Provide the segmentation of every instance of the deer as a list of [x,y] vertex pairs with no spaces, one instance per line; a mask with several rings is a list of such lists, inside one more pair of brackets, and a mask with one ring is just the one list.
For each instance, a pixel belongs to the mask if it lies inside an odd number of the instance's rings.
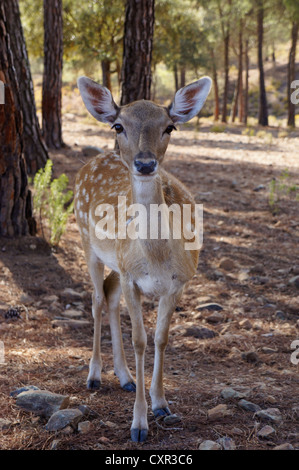
[[[154,363],[150,391],[152,410],[155,418],[162,419],[171,414],[163,386],[163,375],[165,351],[168,341],[171,318],[180,299],[185,285],[196,274],[200,248],[185,250],[186,237],[182,225],[180,238],[171,236],[174,230],[174,216],[165,221],[164,215],[159,215],[169,227],[170,238],[162,238],[160,228],[156,238],[119,236],[106,229],[106,237],[100,236],[97,227],[100,215],[105,213],[97,207],[112,207],[115,211],[116,226],[118,227],[119,197],[125,197],[127,205],[140,204],[147,210],[154,204],[170,206],[174,203],[180,207],[188,203],[192,208],[191,225],[194,225],[194,199],[187,188],[175,177],[161,167],[170,140],[170,136],[176,125],[185,123],[198,115],[211,89],[211,78],[204,77],[178,90],[170,106],[164,106],[149,100],[139,100],[123,106],[117,106],[109,89],[82,75],[77,82],[81,97],[89,113],[98,121],[109,124],[116,133],[118,150],[109,150],[92,159],[79,170],[76,176],[74,196],[75,213],[87,265],[93,286],[92,303],[92,313],[94,324],[93,349],[87,380],[87,388],[93,390],[100,389],[102,364],[101,353],[101,323],[103,306],[106,301],[111,333],[114,369],[123,390],[136,392],[131,429],[131,441],[144,442],[148,436],[148,406],[146,401],[144,368],[147,340],[142,311],[142,296],[159,299],[154,340],[155,348]],[[120,295],[124,296],[131,323],[133,348],[135,356],[136,383],[126,362],[120,322]],[[139,219],[139,224],[151,223],[150,213],[146,210],[146,215]],[[104,277],[105,266],[111,272]]]

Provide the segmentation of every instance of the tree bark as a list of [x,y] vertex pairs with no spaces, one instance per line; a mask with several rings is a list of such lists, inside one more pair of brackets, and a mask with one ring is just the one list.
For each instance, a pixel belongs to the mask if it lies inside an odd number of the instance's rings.
[[268,113],[266,92],[265,87],[265,83],[263,63],[263,35],[264,9],[263,0],[257,0],[257,26],[258,48],[258,57],[259,79],[260,92],[259,95],[259,106],[258,123],[263,126],[268,126]]
[[248,115],[248,105],[249,85],[249,40],[247,39],[245,43],[245,79],[244,100],[244,108],[243,123],[247,125]]
[[61,91],[62,85],[63,43],[62,20],[62,0],[44,0],[44,66],[43,83],[42,106],[42,123],[43,135],[48,148],[58,149],[64,146],[62,138],[62,120],[61,116],[62,96]]
[[176,93],[179,89],[179,82],[178,73],[177,66],[175,63],[174,68],[173,70],[174,72],[175,89],[175,91]]
[[13,6],[12,2],[0,2],[0,79],[5,85],[5,103],[0,105],[0,236],[6,236],[10,237],[31,234],[35,233],[35,225],[32,213],[31,195],[28,186],[26,162],[22,152],[23,146],[22,138],[23,128],[23,122],[22,113],[20,107],[20,98],[14,60],[10,44],[10,39],[7,26],[7,17],[11,14],[10,10]]
[[122,87],[121,106],[137,100],[142,99],[150,100],[150,90],[152,78],[151,73],[151,65],[153,41],[154,23],[154,0],[127,0],[126,4],[124,42],[123,65],[122,72]]
[[230,36],[228,31],[226,35],[224,38],[224,68],[225,72],[224,85],[223,102],[222,113],[222,122],[226,123],[227,121],[227,106],[228,98],[229,76],[229,46]]
[[112,91],[111,79],[110,62],[109,60],[103,60],[101,61],[102,73],[102,84],[111,91]]
[[239,122],[243,122],[244,116],[244,99],[243,78],[243,24],[242,20],[240,20],[239,41],[239,78],[238,99],[238,112]]
[[217,121],[219,120],[220,109],[219,104],[219,94],[218,77],[216,64],[215,59],[214,51],[212,50],[211,49],[212,63],[212,75],[213,79],[214,99],[214,120]]
[[14,63],[19,86],[20,100],[21,109],[23,114],[23,134],[24,154],[26,161],[28,173],[35,174],[37,170],[43,167],[48,159],[48,155],[46,147],[42,137],[39,122],[37,117],[33,85],[30,69],[30,67],[20,15],[18,0],[10,0],[10,6],[6,11],[6,25],[10,40],[10,45],[14,59]]
[[288,71],[288,82],[287,91],[288,113],[288,126],[295,127],[295,104],[291,102],[291,97],[292,91],[291,84],[295,79],[296,49],[298,38],[299,23],[295,21],[292,25],[291,40],[291,46],[289,54]]

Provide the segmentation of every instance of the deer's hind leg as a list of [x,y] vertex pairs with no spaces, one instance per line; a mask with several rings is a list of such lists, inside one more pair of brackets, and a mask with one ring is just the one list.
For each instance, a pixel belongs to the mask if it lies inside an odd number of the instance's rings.
[[127,391],[135,391],[136,387],[131,374],[128,368],[124,352],[121,329],[120,318],[120,309],[119,311],[120,304],[121,290],[120,279],[118,273],[112,270],[111,272],[104,281],[104,289],[109,315],[113,352],[114,364],[114,371],[119,379],[122,388]]
[[92,298],[92,311],[94,322],[93,352],[89,367],[89,372],[87,380],[87,389],[99,389],[101,382],[102,361],[101,356],[101,329],[102,311],[104,299],[104,291],[103,287],[104,277],[104,265],[98,257],[90,250],[86,255],[87,262],[90,274],[94,287]]

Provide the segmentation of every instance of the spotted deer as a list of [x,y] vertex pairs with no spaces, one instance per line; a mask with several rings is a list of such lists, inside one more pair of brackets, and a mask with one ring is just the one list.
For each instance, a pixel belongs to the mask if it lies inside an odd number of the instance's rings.
[[[75,187],[75,212],[88,268],[94,288],[92,300],[92,312],[94,320],[94,341],[87,382],[88,389],[98,389],[101,383],[101,318],[103,305],[106,300],[110,323],[115,373],[123,389],[136,392],[131,431],[131,439],[136,442],[145,441],[148,435],[147,404],[145,395],[144,364],[147,339],[143,321],[141,302],[141,294],[159,298],[155,339],[155,357],[150,393],[152,408],[155,417],[171,415],[163,388],[163,372],[164,354],[168,339],[169,326],[173,312],[180,299],[184,286],[195,274],[198,263],[199,249],[185,249],[185,227],[181,225],[181,237],[174,237],[174,218],[168,217],[169,238],[162,238],[160,229],[156,238],[120,236],[106,229],[106,237],[99,236],[97,225],[104,208],[113,207],[117,229],[119,222],[119,197],[125,197],[127,206],[140,203],[146,210],[146,217],[139,219],[139,224],[151,223],[150,208],[153,204],[169,207],[173,204],[182,207],[188,203],[192,208],[191,225],[194,225],[194,199],[181,182],[161,167],[171,134],[177,124],[185,123],[198,114],[208,96],[211,86],[211,78],[205,77],[177,91],[173,102],[168,108],[146,100],[137,101],[121,107],[117,106],[109,90],[86,77],[79,77],[78,87],[86,108],[96,120],[109,124],[115,131],[120,152],[110,151],[91,160],[78,171]],[[122,292],[131,318],[132,336],[136,365],[136,385],[126,362],[121,332],[119,306]],[[104,280],[104,266],[112,270]],[[160,213],[160,219],[165,221]]]

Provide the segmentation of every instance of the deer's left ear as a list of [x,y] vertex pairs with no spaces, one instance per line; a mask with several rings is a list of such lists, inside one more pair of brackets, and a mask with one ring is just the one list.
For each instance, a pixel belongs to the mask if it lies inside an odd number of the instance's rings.
[[212,83],[211,79],[208,77],[204,77],[199,80],[178,90],[175,96],[173,103],[170,105],[169,110],[170,116],[174,123],[183,123],[188,121],[198,114],[203,106],[206,99],[210,91]]

